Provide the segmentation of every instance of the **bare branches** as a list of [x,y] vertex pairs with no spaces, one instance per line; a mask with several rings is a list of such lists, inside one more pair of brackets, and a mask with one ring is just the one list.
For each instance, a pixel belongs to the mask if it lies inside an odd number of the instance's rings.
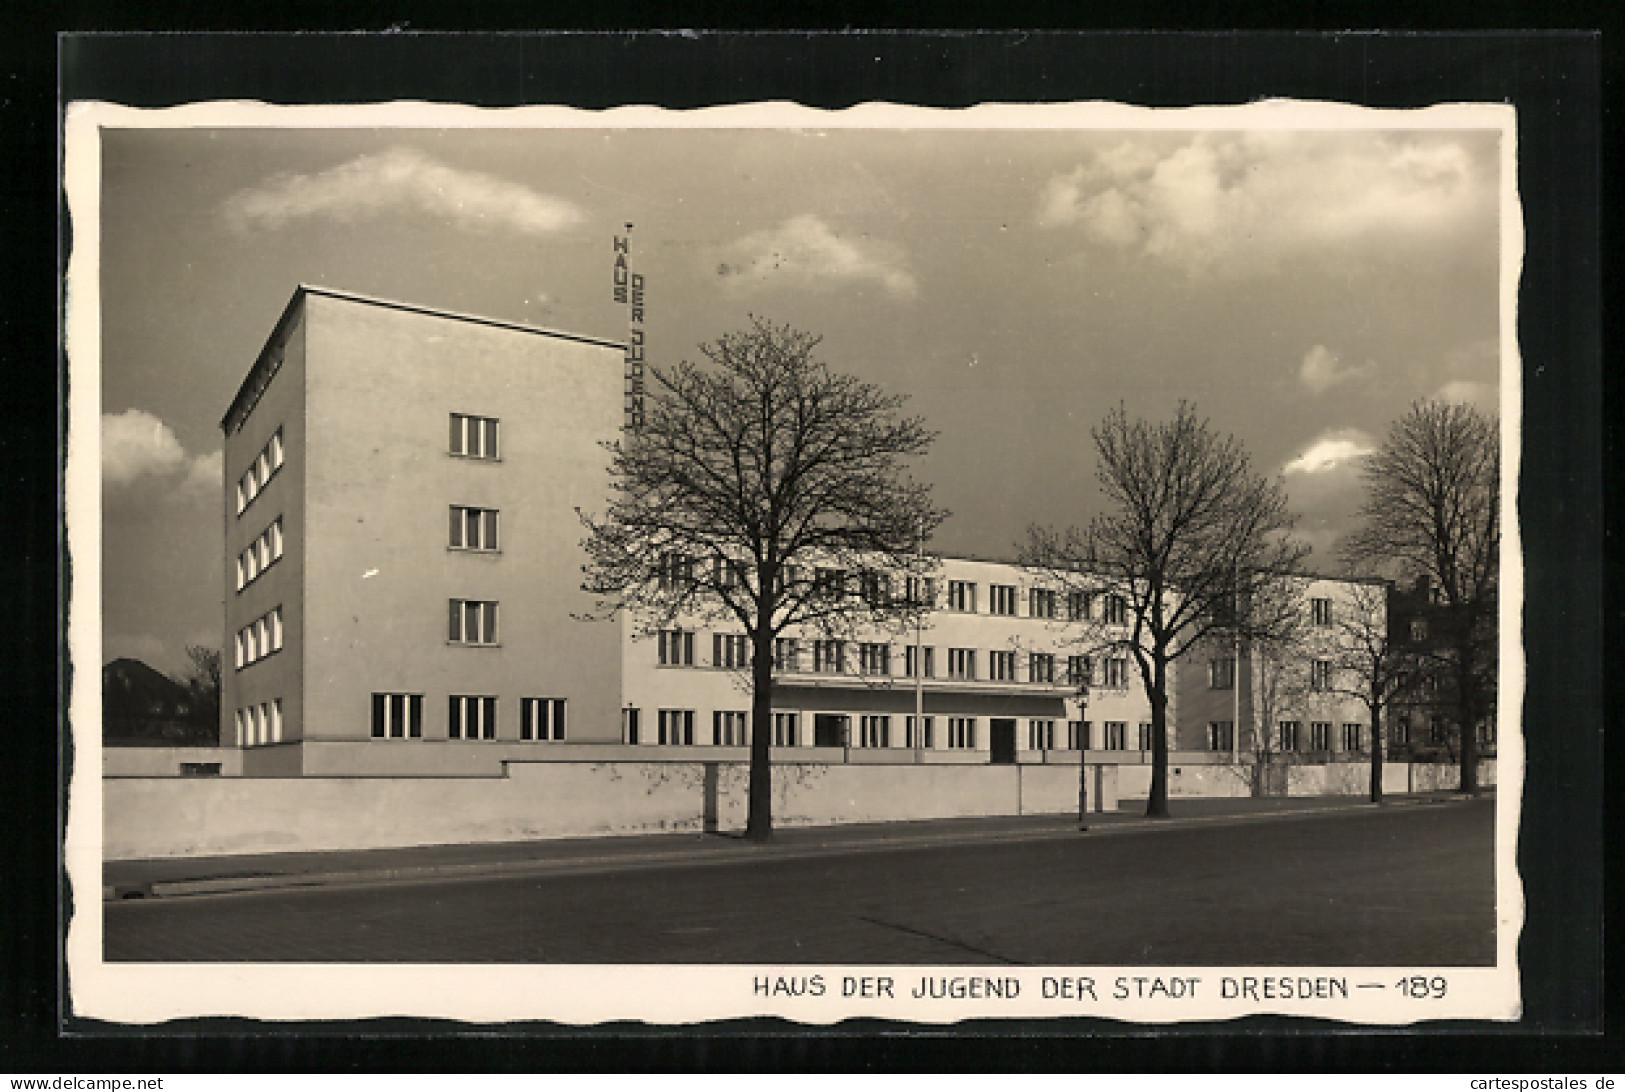
[[1342,552],[1347,563],[1408,580],[1424,576],[1429,591],[1436,591],[1448,620],[1446,637],[1436,648],[1447,653],[1443,666],[1453,677],[1461,742],[1462,791],[1476,791],[1477,722],[1493,705],[1496,650],[1494,626],[1499,580],[1500,440],[1498,422],[1467,405],[1426,401],[1417,403],[1393,425],[1381,448],[1366,459],[1363,471],[1368,496],[1360,512],[1362,526],[1343,543]]
[[[861,573],[877,572],[895,584],[918,569],[917,549],[947,514],[931,505],[928,488],[905,477],[906,463],[927,450],[934,436],[918,418],[898,416],[904,401],[850,376],[834,373],[813,357],[819,338],[753,318],[751,327],[700,347],[710,367],[685,361],[671,368],[651,367],[652,388],[643,429],[610,445],[613,500],[602,519],[585,516],[589,558],[585,584],[607,612],[631,608],[652,628],[682,615],[729,613],[751,633],[764,621],[775,634],[790,625],[895,616],[906,603],[863,591]],[[851,573],[852,581],[816,580],[816,568]]]
[[753,700],[749,835],[764,840],[770,832],[768,753],[774,639],[792,625],[834,632],[907,625],[927,604],[905,594],[909,581],[935,569],[922,546],[948,513],[932,505],[928,488],[907,477],[907,463],[926,452],[935,437],[917,417],[901,416],[904,401],[854,377],[833,372],[813,356],[820,338],[753,317],[750,327],[700,347],[706,362],[650,367],[651,388],[641,429],[605,446],[610,455],[611,502],[601,518],[586,514],[584,588],[597,596],[601,614],[629,612],[646,632],[684,621],[732,619],[750,640]]

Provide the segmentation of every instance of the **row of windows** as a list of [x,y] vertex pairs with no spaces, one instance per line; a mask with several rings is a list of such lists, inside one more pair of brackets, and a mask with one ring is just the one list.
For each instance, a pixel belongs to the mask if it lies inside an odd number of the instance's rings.
[[283,639],[282,607],[277,606],[254,622],[239,630],[235,638],[235,667],[240,670],[282,649]]
[[283,556],[283,519],[279,515],[256,540],[238,556],[236,563],[236,585],[239,592]]
[[283,737],[282,702],[280,698],[235,710],[236,744],[243,747],[280,743]]
[[279,426],[248,470],[239,479],[236,490],[236,511],[239,517],[257,497],[284,464],[283,432]]
[[[374,692],[372,696],[371,736],[376,739],[421,739],[424,731],[423,694]],[[495,696],[475,695],[449,695],[446,738],[456,740],[494,740],[498,738],[499,702]],[[566,698],[521,698],[518,739],[522,741],[562,741],[566,739]]]
[[[1229,690],[1234,688],[1236,683],[1236,661],[1230,657],[1210,659],[1210,690]],[[1318,659],[1310,661],[1310,689],[1319,692],[1329,691],[1332,687],[1334,679],[1334,668],[1331,661]]]
[[[1102,595],[1085,591],[1071,591],[1065,597],[1067,620],[1080,621],[1099,620],[1110,625],[1127,624],[1128,606],[1126,599],[1118,595]],[[988,584],[988,613],[997,616],[1017,617],[1019,599],[1017,586],[1005,584]],[[978,609],[978,585],[972,581],[952,580],[948,582],[948,610],[964,613],[976,613]],[[1027,597],[1029,618],[1057,619],[1061,595],[1053,589],[1029,588]]]
[[[813,673],[846,674],[853,665],[861,676],[891,676],[895,662],[890,644],[826,639],[776,638],[774,650],[774,669],[784,672],[800,672],[809,666]],[[1069,685],[1088,684],[1117,690],[1128,686],[1128,660],[1122,656],[1097,660],[1083,656],[1068,656],[1062,681]],[[684,630],[663,630],[656,633],[657,659],[661,666],[695,666],[695,632]],[[745,635],[713,633],[711,666],[722,668],[744,668],[750,665],[750,649]],[[902,659],[903,677],[914,678],[923,669],[923,678],[936,678],[935,647],[905,646]],[[1021,655],[1013,651],[989,650],[987,680],[1020,682]],[[1026,682],[1055,685],[1058,675],[1056,654],[1032,652],[1025,656]],[[951,648],[947,650],[948,679],[978,680],[978,649]],[[855,644],[856,658],[848,657],[848,644]],[[803,644],[809,645],[810,661],[803,656]]]
[[[855,716],[856,731],[849,743],[859,749],[917,748],[936,749],[936,716],[894,718],[886,713]],[[1068,750],[1090,749],[1127,750],[1128,722],[1104,721],[1097,739],[1092,721],[1067,721],[1063,747]],[[688,709],[662,709],[657,712],[655,743],[662,745],[693,745],[706,742],[696,735],[696,712]],[[741,746],[750,744],[749,715],[743,711],[714,711],[709,741],[712,745]],[[946,733],[942,742],[947,749],[974,749],[977,745],[978,717],[944,717]],[[794,712],[776,712],[773,716],[773,747],[795,747],[811,743],[801,732],[801,714]],[[1027,721],[1028,750],[1057,750],[1057,720],[1033,717]],[[623,742],[635,744],[642,738],[640,709],[623,709]],[[1140,750],[1151,750],[1152,725],[1140,723],[1138,742]],[[901,736],[893,736],[893,719],[901,720]]]

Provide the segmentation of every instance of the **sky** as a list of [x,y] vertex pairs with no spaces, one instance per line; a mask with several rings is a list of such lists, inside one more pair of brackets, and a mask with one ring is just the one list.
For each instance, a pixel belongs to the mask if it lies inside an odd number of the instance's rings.
[[1494,130],[808,129],[450,129],[152,128],[103,130],[100,235],[104,661],[131,655],[168,672],[182,669],[186,643],[220,646],[223,621],[221,416],[294,289],[300,282],[623,341],[627,313],[611,299],[612,238],[631,223],[635,267],[648,279],[646,337],[651,364],[700,359],[697,346],[760,316],[822,335],[822,359],[897,393],[941,435],[915,470],[953,514],[933,543],[943,553],[1014,557],[1031,525],[1083,525],[1099,507],[1090,428],[1120,402],[1135,416],[1167,418],[1181,398],[1244,444],[1258,470],[1284,481],[1315,568],[1328,570],[1361,502],[1358,462],[1414,400],[1436,396],[1495,411],[1499,398],[1500,134]]

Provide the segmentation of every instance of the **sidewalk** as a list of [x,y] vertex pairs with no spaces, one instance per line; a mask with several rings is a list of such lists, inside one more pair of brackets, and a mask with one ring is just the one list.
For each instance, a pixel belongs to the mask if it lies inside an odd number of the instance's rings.
[[[1306,797],[1302,798],[1173,798],[1170,819],[1152,821],[1144,816],[1144,801],[1126,801],[1118,812],[1090,814],[1087,834],[1079,832],[1076,816],[1057,815],[955,819],[775,829],[770,845],[752,846],[735,833],[669,833],[324,852],[299,852],[107,862],[103,868],[103,899],[155,898],[317,886],[412,882],[474,877],[572,874],[736,862],[743,859],[802,858],[962,844],[1106,836],[1194,824],[1249,822],[1287,816],[1373,808],[1363,797]],[[1446,803],[1465,800],[1453,791],[1389,796],[1383,807]]]

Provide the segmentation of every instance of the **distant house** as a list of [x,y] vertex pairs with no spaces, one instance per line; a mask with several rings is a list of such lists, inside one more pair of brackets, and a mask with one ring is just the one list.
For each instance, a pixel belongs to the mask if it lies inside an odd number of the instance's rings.
[[[1389,628],[1395,636],[1395,648],[1414,665],[1407,675],[1407,683],[1392,707],[1389,734],[1389,756],[1401,759],[1458,759],[1461,747],[1461,727],[1458,720],[1452,649],[1454,616],[1427,576],[1418,577],[1410,589],[1394,589],[1389,596]],[[1480,754],[1487,757],[1495,754],[1493,717],[1477,724]]]
[[105,745],[122,746],[157,745],[215,745],[218,741],[218,725],[211,716],[204,720],[193,707],[190,694],[184,686],[139,660],[121,657],[103,667],[103,740]]

